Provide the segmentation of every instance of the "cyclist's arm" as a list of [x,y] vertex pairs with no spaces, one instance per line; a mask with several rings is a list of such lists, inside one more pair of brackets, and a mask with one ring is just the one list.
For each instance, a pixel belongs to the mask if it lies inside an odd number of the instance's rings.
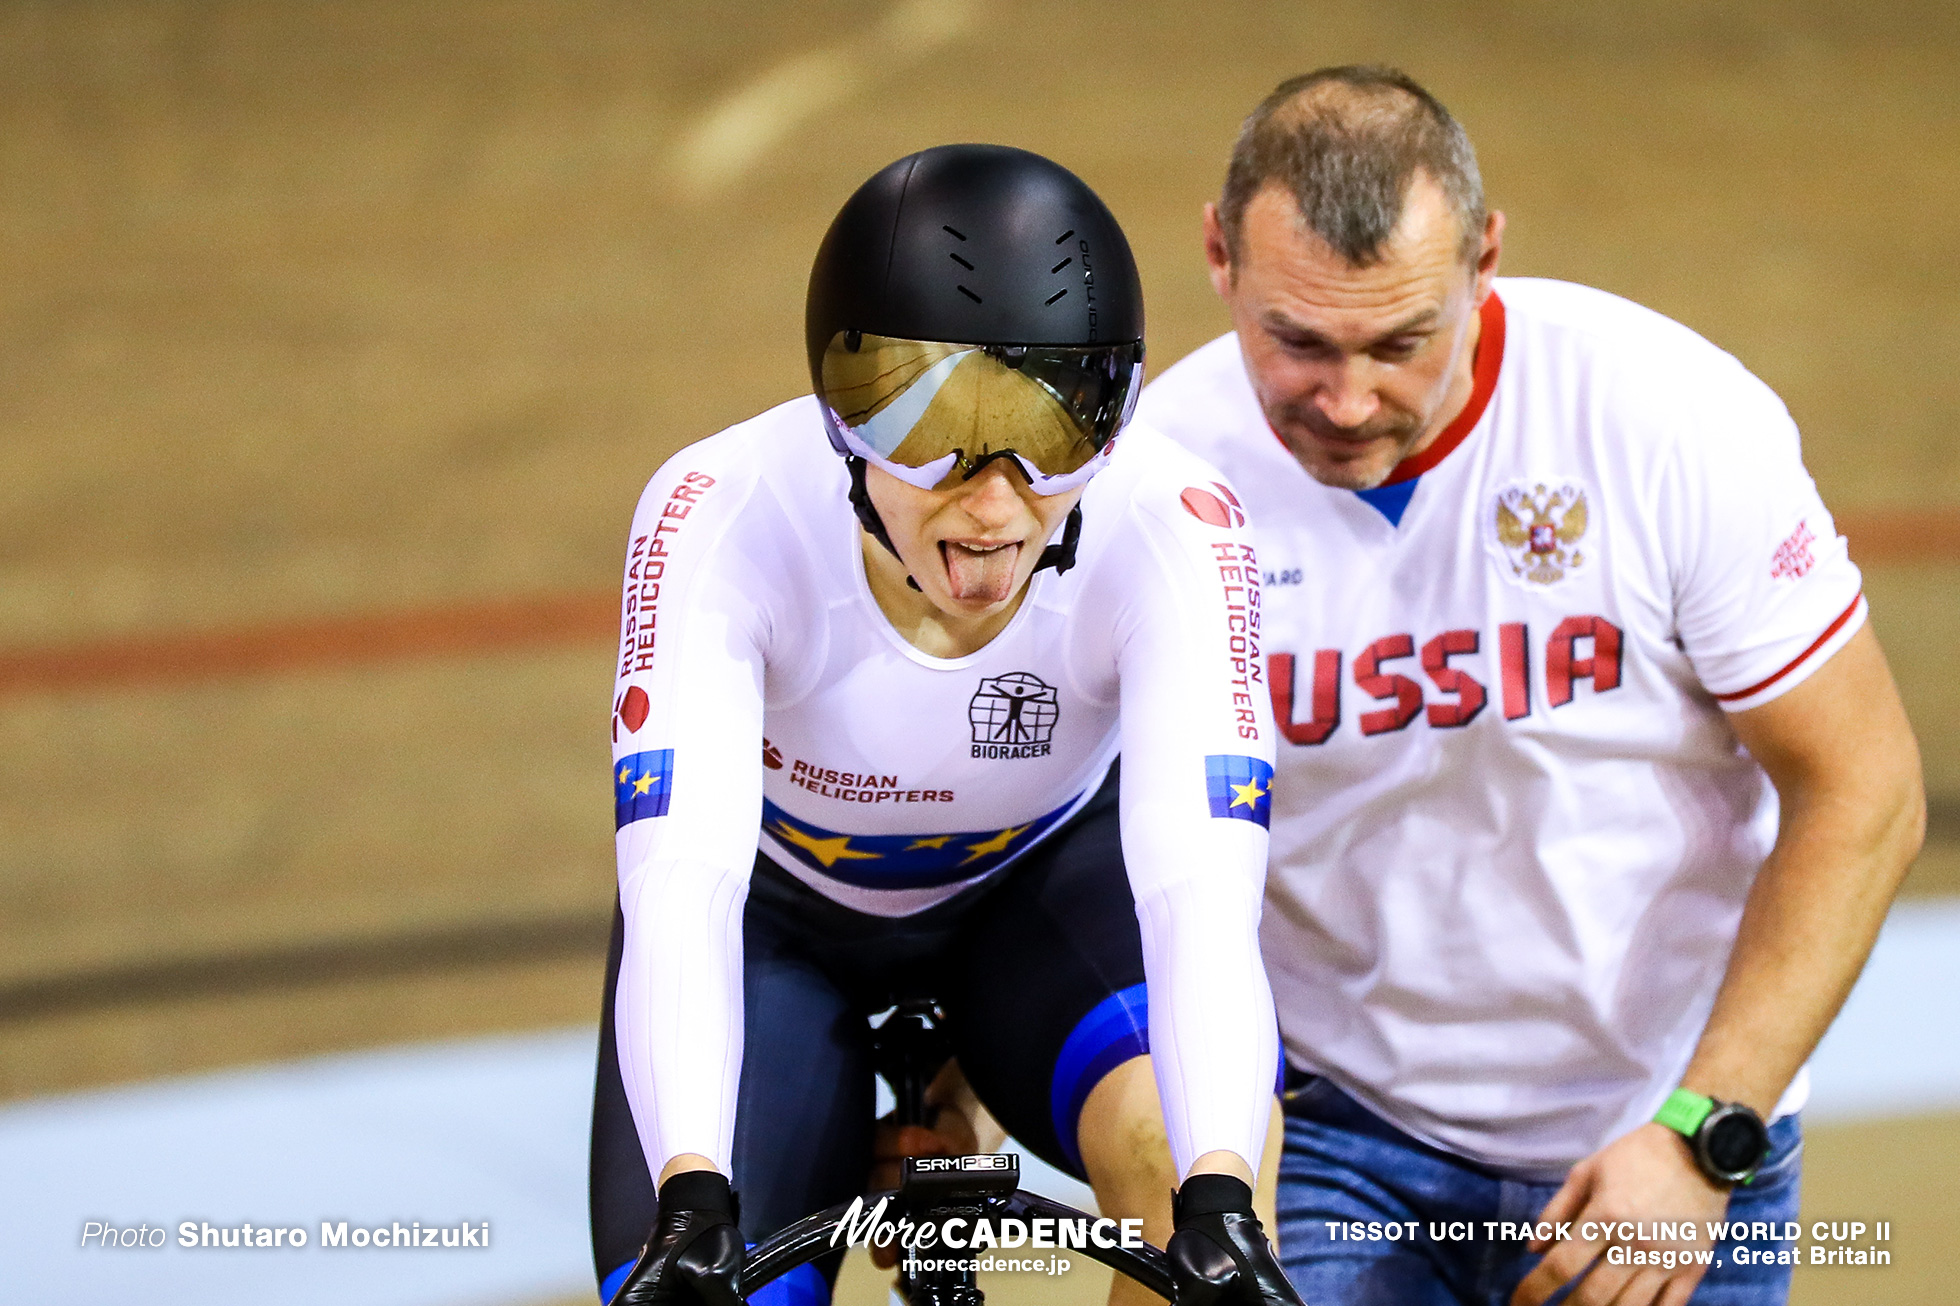
[[740,517],[754,484],[733,459],[715,457],[711,442],[685,450],[658,472],[641,500],[630,537],[612,725],[619,889],[626,933],[613,1009],[621,1073],[649,1169],[658,1180],[674,1158],[699,1157],[728,1173],[742,1046],[742,917],[760,817],[764,623],[754,576],[744,573]]
[[1258,930],[1268,842],[1266,826],[1274,735],[1257,643],[1259,577],[1248,530],[1206,525],[1160,487],[1140,489],[1134,501],[1134,545],[1125,552],[1118,658],[1121,681],[1123,846],[1142,932],[1150,1002],[1150,1047],[1179,1178],[1197,1169],[1251,1175],[1261,1154],[1276,1076],[1277,1038],[1273,1004],[1259,952]]

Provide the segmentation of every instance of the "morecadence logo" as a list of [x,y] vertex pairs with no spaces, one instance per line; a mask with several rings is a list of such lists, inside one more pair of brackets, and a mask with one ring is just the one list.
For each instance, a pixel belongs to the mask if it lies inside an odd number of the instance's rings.
[[837,1220],[830,1239],[831,1246],[898,1248],[914,1254],[939,1247],[958,1252],[1024,1248],[1042,1250],[1142,1248],[1141,1219],[1035,1217],[1031,1219],[952,1216],[942,1220],[916,1221],[906,1216],[893,1221],[886,1215],[891,1199],[883,1196],[868,1211],[861,1196]]

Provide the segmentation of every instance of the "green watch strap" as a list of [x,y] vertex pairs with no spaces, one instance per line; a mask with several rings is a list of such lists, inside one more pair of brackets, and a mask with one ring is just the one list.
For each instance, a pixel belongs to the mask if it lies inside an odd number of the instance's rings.
[[1690,1139],[1696,1136],[1703,1123],[1716,1107],[1714,1099],[1678,1087],[1669,1096],[1654,1116],[1654,1120]]

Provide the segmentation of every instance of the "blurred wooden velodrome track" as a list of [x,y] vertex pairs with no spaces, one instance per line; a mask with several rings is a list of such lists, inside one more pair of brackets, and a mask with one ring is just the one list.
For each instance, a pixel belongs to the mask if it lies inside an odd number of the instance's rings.
[[[1670,313],[1737,354],[1782,394],[1805,430],[1807,460],[1851,541],[1925,752],[1935,834],[1908,892],[1960,894],[1960,445],[1960,12],[1945,3],[1420,4],[1375,4],[681,3],[205,0],[0,4],[0,1099],[351,1047],[592,1020],[611,875],[603,769],[612,583],[633,498],[671,450],[802,390],[802,277],[829,215],[859,179],[904,152],[946,139],[995,139],[1051,153],[1095,184],[1131,231],[1146,278],[1157,367],[1223,330],[1195,238],[1239,118],[1280,77],[1329,61],[1390,60],[1427,81],[1470,127],[1494,202],[1511,214],[1505,271],[1587,281]],[[1899,1265],[1855,1280],[1805,1271],[1798,1301],[1946,1301],[1960,1120],[1936,1117],[1814,1131],[1807,1206],[1895,1219]]]

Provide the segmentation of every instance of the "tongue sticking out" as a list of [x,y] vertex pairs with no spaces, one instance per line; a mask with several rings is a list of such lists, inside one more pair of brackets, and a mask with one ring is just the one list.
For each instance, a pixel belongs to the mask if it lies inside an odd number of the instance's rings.
[[992,604],[1004,602],[1011,597],[1015,570],[1021,546],[1017,542],[982,552],[948,540],[941,547],[953,596],[963,601]]

